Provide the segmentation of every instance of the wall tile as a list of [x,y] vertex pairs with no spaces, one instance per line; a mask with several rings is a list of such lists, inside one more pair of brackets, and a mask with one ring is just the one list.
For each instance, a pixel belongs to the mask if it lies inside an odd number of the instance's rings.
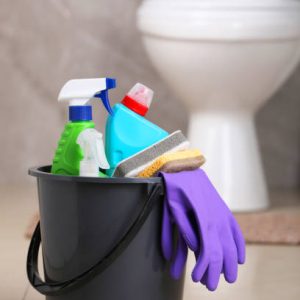
[[[140,1],[102,0],[78,1],[74,0],[47,0],[43,1],[25,0],[2,0],[0,6],[0,83],[1,87],[0,134],[2,149],[0,183],[13,182],[21,182],[29,180],[26,174],[29,166],[50,163],[67,115],[66,106],[57,103],[56,99],[58,92],[65,81],[71,78],[110,76],[118,78],[118,89],[111,92],[112,103],[120,101],[129,88],[137,81],[143,82],[155,89],[155,99],[149,114],[150,119],[170,131],[180,128],[186,131],[188,114],[183,105],[162,82],[151,65],[143,48],[140,37],[135,26],[135,11]],[[258,130],[268,182],[273,186],[298,186],[300,165],[300,144],[299,140],[300,126],[300,103],[298,98],[300,78],[300,69],[260,112],[257,119]],[[105,114],[98,102],[94,107],[95,120],[98,128],[103,131]]]

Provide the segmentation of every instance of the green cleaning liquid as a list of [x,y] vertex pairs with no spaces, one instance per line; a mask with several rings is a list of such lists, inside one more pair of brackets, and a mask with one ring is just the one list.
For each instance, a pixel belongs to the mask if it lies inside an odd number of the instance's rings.
[[[72,175],[79,176],[80,170],[80,162],[84,156],[83,152],[77,142],[78,135],[84,130],[90,128],[95,128],[95,125],[93,121],[82,121],[80,122],[70,122],[66,124],[63,132],[60,138],[55,154],[52,165],[51,173],[55,174],[68,175]],[[99,172],[100,176],[103,173]]]
[[52,163],[51,173],[63,175],[103,177],[107,177],[103,172],[98,172],[99,168],[104,169],[109,169],[109,165],[107,161],[104,149],[104,145],[102,139],[102,134],[96,131],[94,122],[92,120],[92,106],[87,103],[92,99],[101,99],[108,112],[112,113],[108,97],[108,90],[115,87],[115,80],[111,78],[94,78],[90,79],[74,79],[67,82],[62,88],[58,97],[58,101],[69,102],[69,121],[65,126],[60,138]]

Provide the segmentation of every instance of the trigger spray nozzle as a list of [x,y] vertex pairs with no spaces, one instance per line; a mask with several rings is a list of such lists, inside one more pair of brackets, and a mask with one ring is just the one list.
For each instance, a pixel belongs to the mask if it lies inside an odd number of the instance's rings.
[[108,94],[108,90],[116,87],[116,80],[112,78],[106,78],[106,89],[99,92],[94,95],[95,98],[99,98],[101,99],[104,106],[108,112],[108,113],[112,115],[113,113],[113,111],[110,105],[109,97]]
[[102,134],[93,128],[89,128],[82,131],[79,135],[77,139],[77,143],[81,148],[83,152],[84,156],[80,163],[80,176],[84,176],[97,177],[99,176],[99,168],[104,169],[109,169],[110,167],[106,157],[103,140],[102,138]]
[[[63,87],[60,92],[58,97],[58,101],[69,102],[70,120],[73,121],[91,120],[91,108],[88,108],[88,104],[91,99],[100,98],[105,108],[109,114],[113,114],[113,111],[110,105],[108,91],[116,87],[116,80],[112,78],[91,78],[89,79],[74,79],[67,82]],[[88,110],[88,117],[86,116]]]

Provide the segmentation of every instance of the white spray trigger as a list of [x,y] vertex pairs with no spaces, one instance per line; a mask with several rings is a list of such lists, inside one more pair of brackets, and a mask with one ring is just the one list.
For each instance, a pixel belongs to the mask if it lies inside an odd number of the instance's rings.
[[58,97],[58,101],[69,102],[69,106],[86,106],[90,99],[101,99],[102,102],[108,113],[112,115],[113,113],[112,109],[109,102],[108,91],[110,89],[115,88],[116,84],[116,80],[113,78],[92,78],[88,79],[78,79],[68,80],[62,88],[60,92]]
[[84,154],[84,158],[80,163],[80,176],[97,176],[99,172],[99,168],[104,169],[109,169],[110,167],[105,154],[104,143],[103,144],[102,134],[93,128],[89,128],[82,131],[77,138],[77,142],[80,146]]

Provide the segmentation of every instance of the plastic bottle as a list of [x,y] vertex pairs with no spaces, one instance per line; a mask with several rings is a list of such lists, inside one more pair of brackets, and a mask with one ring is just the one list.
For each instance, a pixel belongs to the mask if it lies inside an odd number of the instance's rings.
[[78,135],[77,142],[80,146],[80,147],[83,152],[84,158],[80,161],[79,174],[80,176],[97,177],[107,177],[103,173],[99,172],[99,168],[104,169],[109,169],[109,165],[106,158],[103,140],[102,138],[102,134],[93,128],[89,128],[84,130]]
[[109,115],[106,125],[106,140],[105,144],[107,157],[111,168],[107,172],[108,175],[112,175],[117,164],[121,161],[131,156],[168,136],[169,133],[144,118],[151,104],[153,96],[153,91],[149,88],[139,83],[137,83],[128,93],[124,98],[121,103],[116,104],[113,108],[113,114]]
[[[88,103],[91,98],[100,98],[108,112],[112,113],[108,98],[108,89],[114,88],[116,86],[115,79],[107,78],[100,78],[98,79],[77,79],[68,81],[62,89],[58,97],[58,102],[69,102],[69,121],[66,125],[59,141],[52,164],[51,173],[65,175],[80,175],[80,162],[85,158],[82,150],[77,142],[78,137],[80,133],[87,129],[96,127],[92,119],[92,107]],[[99,176],[105,176],[102,172]]]

